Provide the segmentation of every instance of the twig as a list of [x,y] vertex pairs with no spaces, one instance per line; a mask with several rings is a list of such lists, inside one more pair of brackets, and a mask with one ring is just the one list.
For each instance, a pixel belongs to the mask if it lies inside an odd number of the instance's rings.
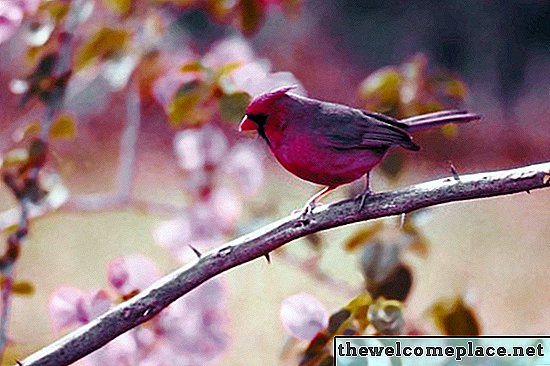
[[451,177],[415,185],[392,192],[373,193],[366,202],[363,210],[358,210],[358,202],[352,199],[316,208],[306,221],[299,219],[299,213],[287,217],[249,234],[234,240],[221,247],[205,253],[196,261],[165,276],[141,293],[28,357],[22,362],[24,366],[61,366],[68,365],[98,349],[121,334],[150,319],[171,303],[206,281],[227,270],[261,257],[289,242],[312,233],[360,221],[399,214],[443,203],[509,194],[542,188],[549,187],[550,162],[515,169],[467,175],[462,175],[460,182]]
[[136,146],[139,132],[141,107],[137,81],[131,81],[126,99],[126,126],[122,134],[120,144],[118,180],[118,195],[123,200],[129,200],[130,196],[135,167]]
[[276,258],[282,259],[285,263],[305,272],[321,284],[325,285],[333,291],[344,294],[349,297],[355,296],[360,290],[360,288],[353,288],[348,282],[341,280],[335,278],[321,269],[317,263],[313,266],[310,265],[310,259],[301,259],[286,252],[276,252]]
[[20,221],[16,232],[10,235],[8,239],[6,253],[0,259],[0,272],[2,276],[2,283],[0,297],[1,308],[0,317],[0,360],[2,360],[7,343],[7,333],[9,318],[9,313],[11,305],[11,299],[15,266],[16,261],[19,255],[21,242],[27,234],[28,230],[28,216],[27,205],[28,203],[26,199],[21,199]]

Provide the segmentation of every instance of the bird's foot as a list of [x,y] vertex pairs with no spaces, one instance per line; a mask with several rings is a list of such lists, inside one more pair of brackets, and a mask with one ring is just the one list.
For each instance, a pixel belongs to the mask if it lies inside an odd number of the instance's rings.
[[368,197],[369,197],[375,193],[369,189],[367,190],[366,190],[355,198],[356,200],[360,199],[360,204],[358,210],[358,212],[362,211],[364,207]]

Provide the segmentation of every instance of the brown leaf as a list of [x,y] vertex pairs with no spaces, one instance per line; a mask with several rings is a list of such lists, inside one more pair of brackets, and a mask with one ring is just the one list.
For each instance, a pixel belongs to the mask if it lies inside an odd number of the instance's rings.
[[385,280],[379,283],[367,283],[367,289],[374,298],[383,297],[389,299],[393,299],[404,302],[410,292],[413,282],[413,277],[410,269],[405,264],[400,264]]
[[240,25],[242,32],[246,35],[251,35],[255,33],[259,28],[263,22],[265,14],[264,13],[264,8],[260,0],[239,0],[240,20]]
[[35,287],[31,282],[25,281],[16,281],[12,286],[12,291],[14,294],[26,296],[30,296],[34,294],[35,292]]
[[480,326],[474,311],[472,308],[465,304],[462,298],[458,297],[456,298],[440,300],[431,307],[430,313],[436,325],[443,334],[453,336],[476,336],[480,334]]
[[58,118],[52,125],[49,132],[49,136],[52,138],[67,139],[74,139],[77,133],[76,122],[72,116],[67,114],[60,115]]
[[344,249],[347,251],[353,251],[361,247],[361,246],[369,244],[376,236],[383,229],[384,225],[382,221],[375,221],[374,223],[363,226],[344,242]]
[[132,10],[133,2],[132,0],[103,0],[103,4],[108,8],[116,13],[121,16],[125,16],[129,14]]
[[127,30],[123,29],[105,27],[100,29],[94,34],[89,39],[80,49],[77,56],[75,64],[75,69],[80,69],[86,66],[93,61],[97,59],[103,59],[112,57],[122,52],[128,43],[130,36]]

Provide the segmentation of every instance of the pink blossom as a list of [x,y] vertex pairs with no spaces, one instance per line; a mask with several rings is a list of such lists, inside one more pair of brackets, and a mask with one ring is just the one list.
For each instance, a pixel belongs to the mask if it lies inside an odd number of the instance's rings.
[[299,339],[310,340],[321,330],[327,327],[329,317],[328,312],[321,302],[311,295],[304,293],[301,293],[285,298],[281,304],[280,314],[283,326],[289,335]]
[[305,94],[303,87],[301,87],[299,82],[291,72],[278,72],[274,73],[270,72],[270,65],[266,62],[257,61],[249,63],[235,70],[231,74],[231,79],[237,90],[241,90],[246,92],[253,97],[279,87],[291,85],[295,85],[299,86],[292,92],[299,94]]
[[181,299],[175,302],[164,312],[158,318],[156,331],[174,351],[185,354],[192,365],[202,365],[214,360],[225,350],[227,343],[227,335],[224,331],[226,320],[226,299],[225,290],[218,280],[211,280],[203,284]]
[[207,66],[213,68],[219,68],[227,64],[232,63],[243,64],[251,62],[254,58],[254,54],[248,42],[241,38],[233,37],[218,42],[213,45],[208,53],[203,58],[203,63]]
[[[10,0],[14,3],[22,9],[25,13],[30,14],[34,14],[38,9],[41,0]],[[10,2],[9,0],[7,1]]]
[[0,44],[6,41],[12,37],[16,33],[22,22],[24,13],[23,10],[17,3],[10,0],[0,0]]
[[111,365],[122,366],[129,366],[140,365],[139,360],[139,350],[135,339],[134,330],[121,335],[113,340],[103,347],[89,355],[84,359],[86,364],[93,366]]
[[[95,366],[111,365],[122,366],[171,366],[175,364],[183,366],[209,365],[216,361],[227,347],[228,337],[225,331],[227,321],[226,306],[226,291],[219,280],[215,279],[207,282],[172,304],[145,325],[135,328],[112,341],[83,360],[86,365]],[[54,329],[60,330],[68,326],[85,324],[109,309],[112,304],[107,292],[102,290],[86,293],[74,287],[62,287],[52,295],[49,306],[51,320]],[[149,259],[138,255],[114,259],[108,266],[109,280],[118,292],[126,286],[128,290],[135,287],[141,288],[158,276],[159,271]],[[139,274],[140,268],[144,273]]]
[[206,199],[196,202],[177,218],[159,224],[153,234],[155,242],[171,251],[180,261],[185,262],[193,260],[196,256],[190,247],[191,246],[201,251],[205,251],[222,242],[226,234],[233,231],[242,211],[241,200],[232,189],[223,187],[214,189]]
[[181,168],[187,171],[191,171],[217,165],[225,155],[228,147],[227,139],[221,129],[215,126],[209,124],[201,128],[193,129],[188,129],[178,132],[174,138],[174,149]]
[[148,258],[142,255],[131,255],[129,256],[119,257],[110,262],[107,269],[109,282],[120,295],[127,295],[135,291],[142,291],[160,277],[160,273],[154,263]]
[[106,292],[102,290],[86,293],[77,288],[66,286],[58,289],[53,293],[50,299],[48,309],[52,328],[57,332],[71,326],[84,324],[108,310],[113,305]]
[[249,143],[241,143],[232,147],[231,151],[223,168],[226,173],[235,181],[237,187],[242,194],[246,196],[253,196],[260,190],[264,177],[264,169],[262,161],[262,153],[257,147],[257,145]]
[[166,110],[171,103],[176,93],[183,84],[201,79],[200,74],[188,72],[184,73],[180,71],[181,65],[192,62],[197,58],[192,52],[185,48],[177,53],[169,55],[164,59],[165,71],[161,76],[155,80],[153,87],[153,95],[158,103],[163,106]]

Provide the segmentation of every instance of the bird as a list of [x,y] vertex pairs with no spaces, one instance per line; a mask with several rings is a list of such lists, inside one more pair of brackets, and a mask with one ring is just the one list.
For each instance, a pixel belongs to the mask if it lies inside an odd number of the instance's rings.
[[364,192],[360,195],[361,199],[359,210],[363,209],[366,199],[372,192],[370,188],[370,171],[381,162],[391,147],[397,146],[416,152],[420,149],[409,133],[450,123],[463,123],[479,120],[482,116],[462,110],[445,110],[411,117],[399,120],[383,114],[355,108],[345,105],[305,97],[291,92],[297,86],[286,86],[255,96],[246,108],[244,116],[239,126],[239,131],[255,131],[263,139],[278,162],[289,172],[301,179],[324,187],[307,201],[302,211],[302,217],[307,216],[315,207],[320,199],[330,192],[339,187],[365,177],[366,183]]

